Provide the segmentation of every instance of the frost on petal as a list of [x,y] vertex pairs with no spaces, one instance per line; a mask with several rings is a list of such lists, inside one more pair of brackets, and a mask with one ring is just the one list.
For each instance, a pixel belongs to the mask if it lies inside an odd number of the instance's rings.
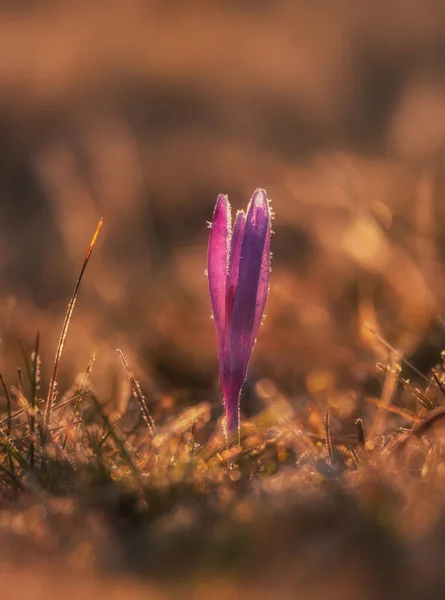
[[264,259],[265,251],[269,256],[270,218],[270,211],[266,195],[263,190],[257,190],[254,194],[248,208],[239,264],[239,273],[234,305],[230,325],[231,385],[231,391],[233,395],[239,394],[246,375],[248,362],[262,316],[267,293],[268,277],[265,272],[269,262]]
[[218,347],[223,343],[225,326],[226,282],[228,263],[229,247],[231,232],[231,209],[227,196],[220,194],[218,198],[215,209],[209,237],[208,256],[208,272],[209,288],[213,314],[218,338]]

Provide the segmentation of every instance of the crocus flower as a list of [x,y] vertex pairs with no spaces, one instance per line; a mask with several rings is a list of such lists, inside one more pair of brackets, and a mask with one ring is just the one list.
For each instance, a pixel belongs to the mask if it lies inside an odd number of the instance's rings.
[[271,211],[265,190],[257,189],[250,202],[246,214],[243,210],[237,213],[232,231],[230,204],[226,195],[218,196],[210,231],[208,253],[208,267],[209,287],[214,320],[216,328],[219,365],[219,378],[224,398],[225,412],[225,424],[227,434],[239,429],[239,400],[242,387],[246,378],[248,364],[263,316],[269,285],[270,261]]

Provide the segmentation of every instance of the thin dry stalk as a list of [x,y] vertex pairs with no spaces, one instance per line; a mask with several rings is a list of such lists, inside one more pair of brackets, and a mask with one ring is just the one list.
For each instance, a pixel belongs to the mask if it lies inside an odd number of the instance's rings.
[[357,427],[358,440],[358,444],[364,456],[368,457],[368,451],[366,443],[366,438],[364,430],[363,419],[359,418],[355,421],[356,429]]
[[440,380],[437,374],[434,370],[432,370],[432,374],[435,382],[437,386],[441,392],[444,397],[445,395],[445,390],[444,386]]
[[34,459],[35,451],[34,444],[32,440],[35,426],[35,414],[37,403],[37,393],[39,378],[39,365],[40,333],[37,331],[33,355],[32,358],[31,383],[31,405],[32,409],[31,413],[30,426],[31,439],[30,450],[30,459],[31,467],[34,467]]
[[387,410],[382,410],[392,405],[393,400],[398,384],[399,374],[401,370],[401,366],[396,362],[391,362],[390,366],[385,366],[386,376],[381,397],[382,407],[377,413],[370,433],[371,437],[379,436],[383,434],[386,424],[387,414]]
[[7,428],[7,435],[10,435],[11,429],[11,422],[15,415],[12,414],[12,400],[10,392],[8,387],[1,373],[0,374],[0,382],[4,390],[7,406],[7,419],[1,422],[0,425],[2,426],[6,424]]
[[375,398],[370,397],[366,397],[365,400],[370,403],[382,409],[402,417],[415,423],[418,423],[422,420],[420,418],[396,406],[391,406],[385,405],[382,401]]
[[31,363],[28,357],[26,349],[24,344],[22,340],[20,340],[20,344],[23,358],[25,364],[26,370],[27,375],[30,383],[32,383],[32,372]]
[[59,342],[54,361],[54,366],[49,388],[44,419],[45,428],[48,429],[50,423],[51,415],[55,399],[56,384],[59,367],[66,341],[67,334],[70,322],[74,309],[80,285],[86,268],[97,240],[101,228],[104,220],[101,218],[88,248],[75,288],[73,294],[69,303]]
[[40,341],[40,334],[41,333],[37,332],[34,350],[32,364],[32,375],[31,404],[34,409],[37,402],[37,392],[39,380],[39,365],[40,357],[39,359]]
[[331,465],[333,466],[334,464],[334,458],[332,442],[331,436],[330,425],[330,413],[329,408],[327,408],[325,416],[324,424],[325,426],[325,436],[326,444]]
[[432,410],[437,408],[437,403],[433,400],[429,398],[424,394],[417,389],[413,387],[409,381],[401,377],[387,366],[381,364],[377,364],[377,367],[393,377],[402,387],[410,392],[418,401],[421,405],[428,410]]
[[[53,412],[54,412],[78,400],[84,399],[92,390],[88,389],[80,393],[75,395],[67,400],[61,403],[53,408]],[[8,421],[13,420],[23,415],[27,411],[23,408],[11,414],[10,419],[9,417],[0,421],[0,427],[8,425]],[[39,406],[45,402],[43,401],[38,401],[35,406]],[[11,429],[19,426],[22,424],[17,424],[15,425],[11,425]]]
[[22,375],[22,371],[20,367],[18,369],[17,367],[18,384],[18,388],[20,392],[21,395],[24,396],[24,392]]
[[145,398],[142,393],[139,384],[131,371],[122,351],[117,348],[117,352],[120,357],[133,391],[133,394],[138,401],[144,420],[152,435],[154,435],[155,431],[155,425],[148,408]]
[[[95,354],[93,354],[90,359],[81,385],[77,387],[71,418],[71,425],[75,425],[74,437],[76,438],[81,424],[83,420],[80,412],[78,409],[79,398],[81,400],[85,392],[87,384],[89,380],[95,360]],[[65,448],[68,440],[68,434],[69,422],[67,422],[65,435],[62,446]],[[71,398],[70,402],[73,400]]]
[[373,328],[369,324],[365,323],[364,325],[372,335],[373,334],[395,357],[406,365],[422,379],[427,382],[429,382],[429,379],[407,359],[403,357],[400,351],[395,348],[388,342]]
[[26,459],[20,452],[8,436],[0,428],[0,442],[5,446],[7,450],[9,455],[12,456],[24,471],[29,472],[31,468],[30,465]]
[[[103,410],[101,405],[93,393],[91,396],[97,412],[103,422],[105,434],[109,434],[115,445],[123,458],[142,487],[140,473],[133,461],[131,455],[127,450],[124,443],[116,432],[113,424],[111,424],[107,414]],[[102,446],[96,445],[96,452]],[[106,440],[102,440],[102,442]]]
[[445,416],[445,407],[441,406],[431,411],[413,427],[412,432],[414,436],[420,437],[429,431],[432,427],[438,423],[438,421],[442,421]]

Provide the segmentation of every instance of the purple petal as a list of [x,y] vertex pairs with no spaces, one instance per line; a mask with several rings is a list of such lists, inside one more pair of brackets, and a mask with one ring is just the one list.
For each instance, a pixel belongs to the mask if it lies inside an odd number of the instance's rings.
[[266,195],[263,190],[257,190],[249,204],[240,257],[238,283],[230,326],[231,382],[231,396],[238,399],[241,388],[246,376],[248,362],[261,321],[267,296],[270,247],[270,211]]
[[229,262],[229,268],[226,283],[226,322],[227,328],[229,327],[234,305],[239,276],[239,267],[241,252],[246,220],[246,216],[244,211],[239,211],[236,216],[231,243]]
[[[236,216],[231,243],[229,262],[229,270],[227,275],[226,290],[226,330],[230,331],[230,323],[234,306],[239,277],[239,266],[246,221],[246,214],[241,210]],[[231,366],[230,343],[229,336],[226,335],[224,355],[228,359],[220,369],[220,376],[225,402],[225,415],[226,419],[225,424],[227,433],[237,429],[239,425],[239,402],[240,388],[231,384]]]
[[240,413],[239,396],[239,392],[237,397],[225,399],[225,424],[226,434],[229,434],[234,431],[239,431]]
[[208,270],[209,288],[213,314],[217,334],[219,359],[222,360],[223,351],[226,327],[225,318],[226,296],[226,282],[228,266],[228,262],[229,246],[231,234],[231,208],[227,196],[221,194],[218,197],[215,209],[209,238],[208,255]]
[[249,354],[250,355],[254,346],[263,317],[268,294],[269,289],[270,269],[271,257],[270,253],[271,235],[271,223],[269,218],[265,244],[263,252],[258,288],[256,303],[256,307],[254,323],[252,333],[252,343]]

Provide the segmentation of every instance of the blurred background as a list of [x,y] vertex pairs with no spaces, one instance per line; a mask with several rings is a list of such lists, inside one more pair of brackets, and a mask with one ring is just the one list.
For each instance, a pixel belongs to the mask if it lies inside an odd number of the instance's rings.
[[391,0],[384,2],[277,0],[94,0],[2,1],[0,8],[0,280],[1,368],[9,377],[21,362],[20,339],[29,350],[40,330],[44,378],[49,376],[66,307],[98,218],[104,216],[104,229],[83,281],[59,378],[69,383],[74,373],[83,372],[93,351],[98,355],[93,380],[101,398],[124,402],[126,393],[115,349],[120,346],[143,385],[178,394],[185,403],[218,395],[215,339],[205,278],[208,227],[218,192],[227,193],[235,210],[245,207],[255,187],[266,187],[274,207],[273,268],[267,314],[251,363],[250,382],[269,377],[289,395],[329,388],[337,391],[372,388],[376,362],[389,352],[365,326],[366,322],[425,371],[436,361],[445,343],[444,331],[438,320],[444,304],[445,203],[445,4],[439,0]]

